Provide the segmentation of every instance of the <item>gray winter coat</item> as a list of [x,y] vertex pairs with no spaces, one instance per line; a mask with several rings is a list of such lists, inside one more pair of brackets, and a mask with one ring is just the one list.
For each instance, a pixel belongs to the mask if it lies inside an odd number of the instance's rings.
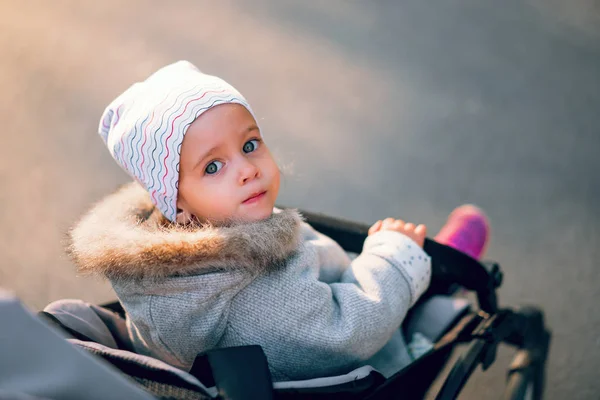
[[109,279],[127,313],[129,332],[139,353],[151,356],[183,369],[189,369],[198,353],[214,348],[254,344],[261,344],[266,354],[275,381],[305,379],[342,374],[367,363],[389,376],[412,361],[399,328],[408,310],[426,289],[430,279],[430,259],[417,245],[404,235],[391,231],[377,232],[365,241],[363,252],[352,260],[336,242],[314,230],[293,210],[276,210],[268,220],[225,227],[206,226],[190,228],[170,224],[153,206],[147,193],[134,182],[109,196],[93,207],[71,231],[71,253],[82,272],[99,273]]

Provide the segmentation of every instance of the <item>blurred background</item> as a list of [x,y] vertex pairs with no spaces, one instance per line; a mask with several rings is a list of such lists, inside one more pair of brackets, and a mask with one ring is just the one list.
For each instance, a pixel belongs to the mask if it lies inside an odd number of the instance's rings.
[[[307,1],[276,0],[230,1],[27,1],[0,0],[0,119],[2,123],[0,154],[0,223],[2,228],[0,286],[15,292],[31,309],[40,309],[53,300],[71,297],[99,303],[115,298],[106,282],[79,276],[63,250],[67,230],[90,205],[129,179],[113,160],[96,133],[99,118],[106,105],[123,90],[165,64],[187,58],[205,72],[221,76],[245,94],[259,116],[264,136],[286,172],[279,203],[370,223],[383,217],[395,216],[427,224],[433,235],[454,207],[466,202],[477,203],[489,213],[493,230],[488,256],[500,262],[506,272],[500,300],[506,305],[533,303],[543,306],[554,334],[548,370],[547,399],[600,399],[600,284],[600,158],[600,5],[592,0],[505,0]],[[461,399],[497,398],[502,392],[511,352],[504,349],[490,371],[474,375]]]

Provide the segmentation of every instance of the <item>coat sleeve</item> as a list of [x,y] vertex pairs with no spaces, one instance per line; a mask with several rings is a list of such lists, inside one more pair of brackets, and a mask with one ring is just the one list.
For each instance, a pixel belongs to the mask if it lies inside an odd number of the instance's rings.
[[286,270],[277,275],[255,281],[237,300],[231,327],[243,342],[261,344],[273,369],[290,378],[307,378],[345,372],[360,365],[377,353],[390,339],[401,324],[408,310],[428,287],[431,272],[430,259],[424,251],[409,238],[397,232],[383,231],[367,237],[362,252],[343,273],[339,282],[327,283],[318,280],[318,270],[307,267],[306,263],[312,262],[310,249],[304,249]]
[[341,277],[351,263],[351,258],[338,243],[329,237],[317,231],[307,223],[302,223],[302,232],[305,242],[309,243],[316,253],[317,257],[317,261],[314,265],[318,265],[319,271],[319,280],[326,283],[331,283],[340,281]]

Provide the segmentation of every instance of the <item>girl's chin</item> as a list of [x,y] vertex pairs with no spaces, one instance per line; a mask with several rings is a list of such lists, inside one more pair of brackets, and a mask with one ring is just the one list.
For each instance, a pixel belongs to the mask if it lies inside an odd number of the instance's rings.
[[251,223],[256,222],[263,221],[269,218],[272,214],[273,208],[259,212],[246,213],[235,215],[228,218],[212,219],[204,220],[204,223],[209,223],[214,226],[223,226],[234,225],[242,223]]
[[248,222],[257,222],[262,221],[267,219],[271,216],[273,211],[272,206],[270,209],[262,210],[259,213],[258,211],[246,216],[246,218],[242,218]]

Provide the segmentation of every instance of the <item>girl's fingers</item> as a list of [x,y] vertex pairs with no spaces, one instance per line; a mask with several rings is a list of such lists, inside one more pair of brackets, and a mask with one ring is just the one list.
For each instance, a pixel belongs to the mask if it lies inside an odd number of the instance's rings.
[[377,221],[369,230],[369,235],[370,235],[381,230],[390,230],[399,232],[404,234],[415,241],[422,247],[424,243],[424,238],[426,237],[427,229],[424,224],[415,225],[414,223],[406,222],[400,219],[386,218],[387,219]]
[[370,235],[380,230],[380,229],[382,225],[383,221],[379,220],[369,229],[368,234]]
[[382,226],[382,228],[386,228],[390,227],[395,220],[392,218],[387,218],[383,221]]
[[393,222],[390,227],[393,229],[398,230],[402,229],[402,221],[397,220]]

